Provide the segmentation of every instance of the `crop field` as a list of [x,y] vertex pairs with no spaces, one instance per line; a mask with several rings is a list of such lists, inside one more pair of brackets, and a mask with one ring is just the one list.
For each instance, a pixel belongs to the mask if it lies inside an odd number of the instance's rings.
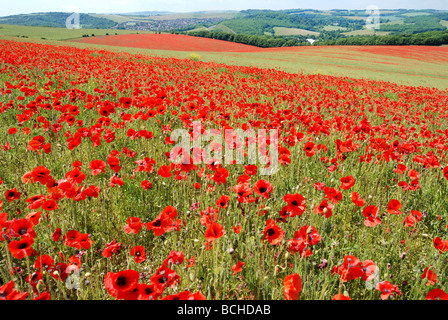
[[138,35],[124,35],[109,37],[100,37],[76,39],[73,42],[91,45],[100,45],[104,48],[121,47],[128,52],[130,48],[141,49],[140,53],[149,53],[180,58],[187,58],[190,52],[198,52],[204,60],[236,65],[257,66],[265,68],[276,68],[293,73],[302,72],[308,74],[323,74],[389,81],[406,85],[433,87],[441,89],[448,88],[448,47],[414,46],[313,46],[270,48],[262,48],[224,41],[211,39],[180,35],[164,34],[142,34]]
[[[108,50],[96,48],[0,40],[0,243],[0,297],[10,300],[37,299],[68,300],[168,300],[172,299],[245,300],[401,300],[448,299],[448,275],[448,90],[402,85],[386,81],[287,72],[272,68],[261,68]],[[446,48],[432,48],[433,62],[425,48],[401,48],[397,51],[366,47],[353,49],[352,60],[362,55],[377,59],[406,59],[446,66]],[[317,47],[262,51],[278,55],[304,50],[325,50]]]
[[252,51],[260,48],[257,47],[226,41],[196,37],[186,35],[166,34],[134,34],[132,35],[124,35],[84,38],[72,41],[84,43],[93,44],[115,46],[120,46],[128,48],[145,48],[159,50],[182,51],[218,52],[239,51]]

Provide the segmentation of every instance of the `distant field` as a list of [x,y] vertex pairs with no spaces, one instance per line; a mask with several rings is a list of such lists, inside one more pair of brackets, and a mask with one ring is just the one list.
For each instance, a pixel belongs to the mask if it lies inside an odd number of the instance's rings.
[[334,26],[324,26],[322,29],[326,31],[330,31],[341,30],[343,31],[348,29],[346,27]]
[[390,33],[391,32],[383,31],[379,31],[372,29],[364,29],[360,30],[345,32],[341,33],[347,36],[366,35],[375,35],[373,34],[382,35],[386,35]]
[[209,11],[211,12],[197,13],[185,13],[167,14],[156,16],[149,16],[148,18],[155,20],[166,20],[179,19],[200,18],[217,18],[230,19],[234,17],[238,14],[238,12],[216,11]]
[[354,20],[364,20],[367,18],[363,16],[341,16],[344,18]]
[[117,23],[121,23],[133,20],[137,20],[134,17],[130,16],[119,15],[107,14],[91,14],[91,15],[96,17],[109,19]]
[[406,13],[402,14],[404,16],[411,17],[418,16],[427,15],[431,15],[431,13],[425,12],[414,12],[410,13]]
[[35,27],[12,25],[8,25],[0,24],[0,36],[21,37],[25,37],[42,39],[43,38],[50,40],[64,40],[81,38],[84,34],[88,34],[89,38],[93,33],[96,36],[105,36],[107,32],[110,35],[115,35],[116,32],[119,35],[133,34],[137,33],[154,33],[147,31],[125,30],[105,29],[71,29],[62,28],[40,27]]
[[305,35],[303,36],[313,35],[317,36],[321,33],[308,30],[296,28],[275,27],[274,27],[275,35]]
[[448,21],[446,20],[441,20],[439,23],[443,26],[447,27],[448,29]]
[[83,38],[72,41],[84,43],[104,45],[137,48],[161,50],[188,51],[218,52],[239,51],[250,51],[257,50],[257,47],[225,41],[184,35],[166,34],[135,34],[133,35],[124,35]]
[[222,24],[219,24],[213,27],[209,28],[209,30],[217,31],[221,31],[230,33],[234,33],[235,35],[235,32],[230,28]]

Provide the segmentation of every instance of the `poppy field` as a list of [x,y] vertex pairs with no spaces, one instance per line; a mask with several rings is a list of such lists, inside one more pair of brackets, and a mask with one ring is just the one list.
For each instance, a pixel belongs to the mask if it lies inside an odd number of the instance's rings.
[[[0,40],[0,299],[13,300],[337,300],[448,300],[448,90],[400,85],[391,82],[286,72],[278,70],[74,47]],[[176,148],[175,130],[183,130],[193,145],[198,138],[230,131],[254,134],[242,139],[219,139],[190,148]],[[246,163],[225,162],[214,155],[224,148],[235,151]],[[260,157],[255,164],[249,161],[251,147],[255,145]],[[277,170],[265,175],[263,169],[276,162]],[[276,131],[278,139],[260,133]]]
[[199,54],[204,61],[212,61],[234,65],[253,66],[265,68],[275,68],[292,73],[321,74],[386,81],[407,85],[416,86],[433,87],[444,89],[448,87],[448,46],[326,46],[322,45],[268,48],[263,48],[225,41],[184,35],[168,34],[132,34],[130,35],[102,36],[74,39],[69,39],[70,45],[79,45],[137,52],[181,58],[187,58],[189,53],[194,52]]

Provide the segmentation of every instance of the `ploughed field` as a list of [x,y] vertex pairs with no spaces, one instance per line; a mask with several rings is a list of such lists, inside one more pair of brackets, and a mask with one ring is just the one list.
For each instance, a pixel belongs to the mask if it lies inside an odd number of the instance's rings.
[[[0,40],[0,164],[0,298],[13,299],[333,299],[404,300],[447,299],[448,217],[448,90],[400,85],[390,82],[321,75],[307,75],[276,70],[126,53]],[[425,60],[425,52],[403,48]],[[434,49],[441,59],[446,59],[445,51]],[[283,50],[323,50],[316,47]],[[279,167],[267,175],[265,168]],[[226,161],[229,150],[234,160]],[[180,140],[190,147],[180,148]],[[376,48],[358,48],[367,52]]]

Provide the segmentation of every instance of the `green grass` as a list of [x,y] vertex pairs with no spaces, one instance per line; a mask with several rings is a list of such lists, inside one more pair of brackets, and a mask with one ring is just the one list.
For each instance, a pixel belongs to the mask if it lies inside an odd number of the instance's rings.
[[346,27],[342,27],[338,26],[328,25],[329,26],[324,26],[322,29],[326,31],[331,31],[340,30],[344,31],[348,29]]
[[274,26],[275,35],[281,35],[285,36],[290,35],[302,35],[306,36],[311,35],[317,36],[321,33],[317,32],[303,29],[295,28],[275,27]]
[[387,35],[391,32],[383,31],[378,31],[374,29],[361,29],[363,30],[358,30],[346,32],[341,33],[346,36],[361,36],[370,35],[368,36],[377,35]]
[[154,32],[150,32],[131,30],[100,29],[70,29],[62,28],[40,27],[34,27],[14,25],[6,25],[2,24],[0,31],[0,36],[5,37],[25,37],[39,39],[44,38],[50,40],[66,40],[80,38],[85,34],[98,36],[105,35],[109,32],[109,35],[120,34],[150,33]]

